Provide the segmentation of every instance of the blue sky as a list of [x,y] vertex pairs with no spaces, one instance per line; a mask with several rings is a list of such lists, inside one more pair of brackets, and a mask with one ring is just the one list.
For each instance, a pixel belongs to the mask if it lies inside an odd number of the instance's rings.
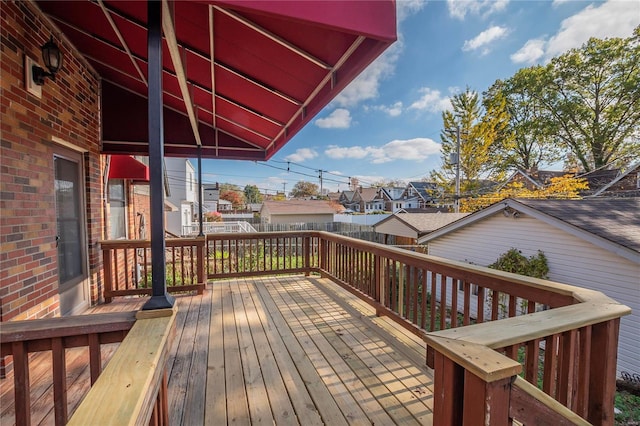
[[433,1],[397,0],[398,41],[379,58],[267,163],[239,161],[203,160],[203,182],[233,183],[243,187],[248,184],[257,185],[263,192],[288,191],[301,179],[319,184],[318,170],[323,170],[323,187],[332,191],[349,189],[348,177],[357,177],[363,186],[384,179],[419,180],[440,167],[440,134],[443,109],[450,108],[449,97],[469,87],[481,93],[497,79],[509,78],[521,67],[543,63],[573,47],[578,47],[590,37],[628,37],[640,22],[640,1],[621,0],[598,2],[557,0],[539,1],[495,0]]

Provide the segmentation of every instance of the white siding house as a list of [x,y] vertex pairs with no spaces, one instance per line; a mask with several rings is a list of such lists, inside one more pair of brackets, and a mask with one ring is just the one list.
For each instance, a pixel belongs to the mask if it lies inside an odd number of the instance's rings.
[[176,235],[183,235],[185,230],[190,229],[194,219],[194,214],[197,209],[197,181],[195,169],[189,160],[181,158],[173,158],[167,157],[165,160],[166,173],[169,186],[169,193],[167,200],[174,205],[179,207],[177,212],[170,212],[166,214],[166,218],[165,229],[170,232]]
[[499,256],[512,248],[517,248],[528,258],[541,250],[547,258],[549,269],[549,280],[599,291],[632,309],[632,314],[621,319],[618,353],[618,376],[622,372],[640,374],[640,237],[640,199],[619,199],[563,200],[505,200],[438,230],[419,239],[419,243],[428,244],[428,254],[436,256],[486,266],[496,261]]

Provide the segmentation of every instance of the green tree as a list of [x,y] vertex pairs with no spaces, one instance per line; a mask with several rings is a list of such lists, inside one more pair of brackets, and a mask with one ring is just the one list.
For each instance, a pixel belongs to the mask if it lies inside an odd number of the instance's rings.
[[302,198],[316,196],[319,194],[319,189],[318,185],[310,182],[304,181],[298,181],[294,186],[289,195],[294,198]]
[[261,203],[263,200],[262,194],[260,192],[257,186],[253,185],[246,185],[244,189],[244,196],[247,203]]
[[533,93],[539,88],[530,83],[535,79],[535,70],[529,68],[520,70],[512,77],[504,81],[498,80],[484,93],[483,102],[486,107],[504,102],[509,121],[500,140],[500,144],[496,146],[496,153],[503,165],[510,169],[532,170],[561,161],[564,150],[559,146],[548,124],[548,114],[538,98],[539,93]]
[[573,49],[551,61],[547,66],[533,68],[524,72],[529,79],[537,102],[544,108],[547,127],[572,153],[586,172],[612,164],[616,166],[627,164],[631,155],[637,158],[640,150],[640,33],[638,26],[630,38],[591,39],[579,49]]
[[456,167],[455,162],[450,161],[451,155],[456,155],[457,135],[457,127],[460,126],[460,156],[459,160],[461,188],[461,193],[472,192],[479,189],[481,177],[498,177],[504,172],[503,164],[496,156],[499,152],[498,147],[508,143],[508,135],[505,131],[508,121],[505,101],[495,101],[483,108],[479,98],[478,93],[467,88],[466,91],[452,97],[451,102],[453,110],[442,112],[443,128],[441,134],[443,162],[441,170],[431,172],[431,177],[448,192],[453,192],[453,181],[455,177]]

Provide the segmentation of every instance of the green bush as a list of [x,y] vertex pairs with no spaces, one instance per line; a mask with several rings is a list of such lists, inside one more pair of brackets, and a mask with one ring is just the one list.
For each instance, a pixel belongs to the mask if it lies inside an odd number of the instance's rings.
[[537,254],[527,258],[522,255],[521,251],[515,248],[513,248],[499,256],[496,262],[490,265],[489,268],[495,269],[507,272],[517,273],[522,275],[544,279],[548,278],[549,267],[548,266],[547,259],[543,252],[539,250]]

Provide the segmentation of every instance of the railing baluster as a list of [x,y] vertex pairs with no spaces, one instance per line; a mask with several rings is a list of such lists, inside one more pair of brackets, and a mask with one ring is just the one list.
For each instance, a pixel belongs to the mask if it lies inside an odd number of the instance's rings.
[[485,296],[485,288],[478,285],[477,304],[477,323],[482,323],[484,322],[484,318]]
[[531,341],[527,342],[526,348],[525,363],[525,379],[529,382],[538,387],[539,356],[539,338]]
[[14,385],[16,420],[16,426],[29,426],[31,423],[30,397],[29,363],[28,354],[26,347],[26,342],[19,341],[12,343],[12,351],[14,367]]
[[88,347],[89,351],[91,384],[95,383],[100,374],[102,368],[101,353],[101,347],[98,334],[94,333],[88,334]]
[[450,324],[451,328],[456,328],[458,325],[458,297],[459,279],[452,279],[452,283],[451,292],[452,295],[451,300],[451,314]]
[[65,348],[61,337],[56,337],[51,340],[52,363],[53,375],[54,403],[55,425],[64,425],[67,421],[67,397],[66,374],[66,365]]
[[470,325],[470,309],[471,301],[470,303],[471,297],[471,283],[465,280],[463,283],[464,298],[463,317],[463,325]]
[[592,335],[592,327],[590,326],[579,329],[579,351],[578,355],[579,361],[579,369],[577,375],[577,390],[576,413],[581,416],[586,418],[588,415],[589,393],[589,387],[591,367]]
[[447,307],[447,277],[444,275],[439,275],[440,279],[440,297],[439,306],[440,318],[439,329],[443,331],[446,327],[446,321],[447,313],[446,315]]
[[499,292],[496,290],[490,290],[491,298],[491,320],[495,320],[499,319],[500,315],[499,311],[500,307],[500,300],[501,296]]
[[556,377],[557,363],[558,335],[553,335],[545,338],[544,362],[543,385],[543,391],[552,397],[556,398]]
[[433,270],[430,273],[431,280],[430,305],[430,318],[429,331],[434,331],[436,324],[436,315],[437,295],[436,297],[437,289],[436,274]]

